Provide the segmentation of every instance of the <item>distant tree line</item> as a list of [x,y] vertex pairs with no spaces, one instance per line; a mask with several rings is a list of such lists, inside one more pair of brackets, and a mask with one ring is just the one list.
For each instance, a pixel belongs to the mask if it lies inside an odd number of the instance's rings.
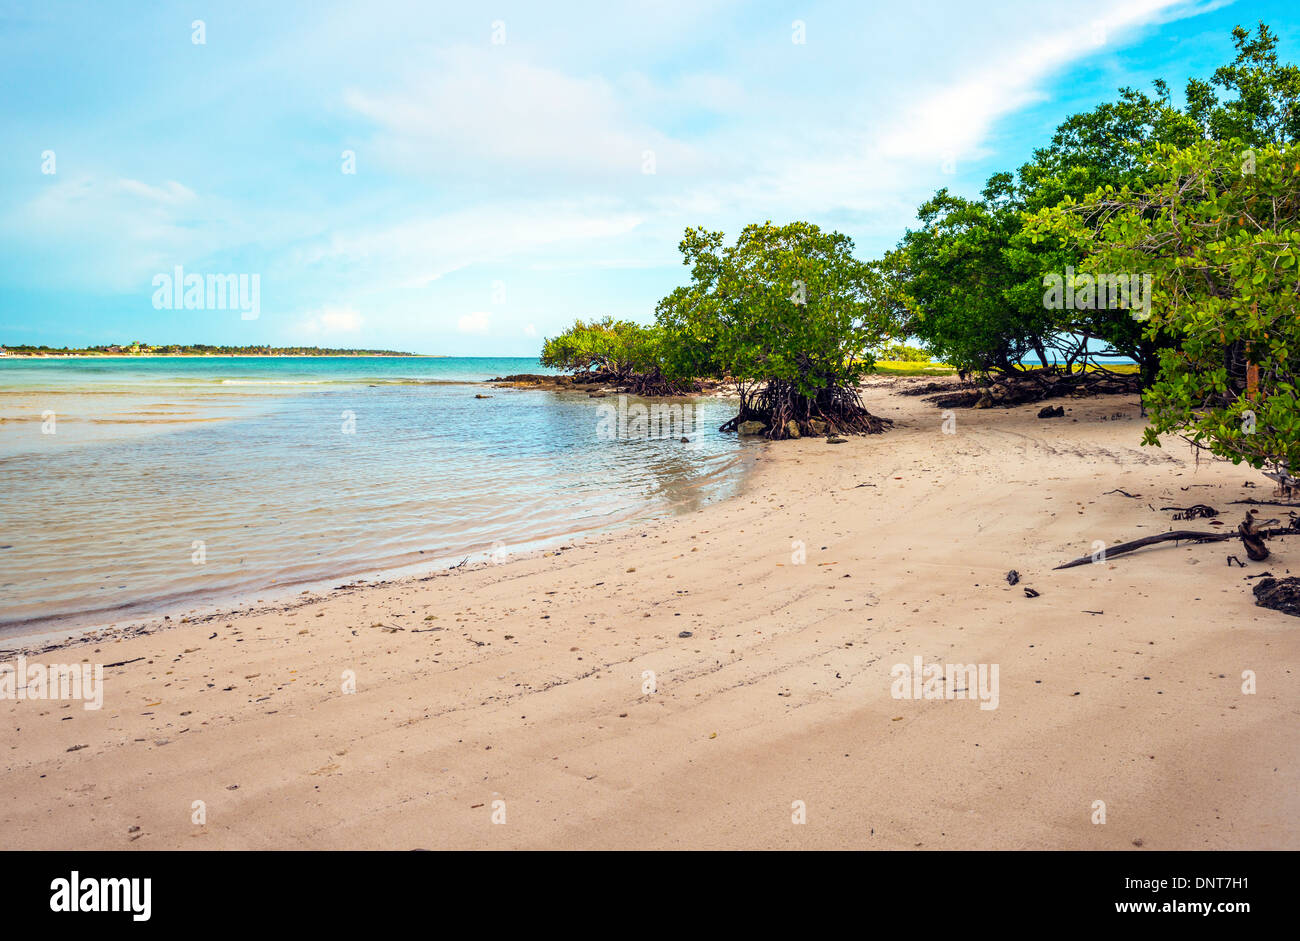
[[365,349],[308,347],[304,346],[278,347],[263,345],[230,346],[199,344],[182,344],[152,345],[136,341],[132,343],[114,344],[77,348],[19,344],[15,345],[0,344],[0,348],[16,354],[42,354],[83,355],[103,354],[174,355],[200,355],[337,356],[343,355],[358,356],[411,356],[416,354],[398,351]]

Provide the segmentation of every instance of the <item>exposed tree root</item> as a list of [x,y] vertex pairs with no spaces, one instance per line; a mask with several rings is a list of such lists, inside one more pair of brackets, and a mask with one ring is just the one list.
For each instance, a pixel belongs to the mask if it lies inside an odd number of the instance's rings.
[[609,370],[591,370],[568,375],[550,375],[522,374],[497,377],[488,381],[516,387],[579,388],[593,386],[611,388],[620,393],[645,397],[662,397],[690,395],[713,390],[722,384],[716,380],[691,380],[669,381],[657,372],[648,374],[622,373]]
[[1063,373],[1035,370],[1030,372],[1003,374],[992,380],[963,384],[955,389],[935,383],[928,387],[935,394],[926,394],[926,400],[942,408],[967,408],[1009,407],[1061,397],[1079,397],[1115,394],[1137,394],[1140,390],[1140,377],[1099,372],[1077,373]]
[[720,427],[721,431],[735,431],[745,422],[756,421],[766,425],[762,435],[774,441],[791,437],[881,433],[893,424],[892,420],[873,415],[864,407],[857,389],[845,386],[821,390],[815,397],[802,396],[791,382],[771,381],[758,388],[739,386],[741,404],[740,413]]
[[688,380],[670,381],[657,371],[650,373],[621,373],[608,370],[593,371],[576,373],[572,378],[574,385],[596,385],[615,388],[619,392],[638,396],[651,397],[688,395],[700,392],[705,389],[705,384],[699,380]]

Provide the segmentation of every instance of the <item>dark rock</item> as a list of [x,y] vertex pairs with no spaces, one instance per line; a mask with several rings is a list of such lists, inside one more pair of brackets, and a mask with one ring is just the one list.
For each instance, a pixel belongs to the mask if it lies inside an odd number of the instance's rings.
[[689,638],[693,636],[693,633],[690,631],[684,631],[679,632],[678,637],[681,638]]
[[1039,411],[1037,417],[1041,419],[1060,417],[1064,417],[1065,411],[1063,406],[1058,406],[1054,407],[1048,406]]
[[1253,587],[1257,606],[1269,608],[1290,615],[1300,617],[1300,578],[1292,577],[1277,579],[1269,577],[1263,579]]

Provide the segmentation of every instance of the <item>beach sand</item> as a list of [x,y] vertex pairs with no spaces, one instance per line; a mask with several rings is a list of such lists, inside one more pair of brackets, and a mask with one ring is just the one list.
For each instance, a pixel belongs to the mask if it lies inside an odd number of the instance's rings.
[[[1300,539],[1273,539],[1267,563],[1228,567],[1240,543],[1163,547],[1061,572],[1051,568],[1094,548],[1171,529],[1169,505],[1212,504],[1234,528],[1242,514],[1229,500],[1269,497],[1269,482],[1254,470],[1194,457],[1182,441],[1145,449],[1134,396],[1067,402],[1065,419],[1038,420],[1037,407],[956,411],[955,434],[942,433],[940,409],[878,383],[865,394],[869,409],[898,422],[891,432],[832,445],[815,438],[767,445],[743,495],[694,513],[587,540],[553,554],[305,596],[297,606],[181,623],[145,635],[108,637],[30,656],[42,662],[131,663],[106,669],[102,711],[62,702],[0,702],[5,732],[0,817],[5,848],[543,848],[1300,849],[1300,620],[1253,605],[1251,573],[1283,575],[1300,556]],[[970,699],[894,699],[892,666],[923,662],[998,665],[998,708]],[[1242,693],[1244,670],[1256,674],[1257,693]],[[803,801],[807,824],[793,824],[794,802]],[[343,693],[345,671],[354,671],[356,694]]]

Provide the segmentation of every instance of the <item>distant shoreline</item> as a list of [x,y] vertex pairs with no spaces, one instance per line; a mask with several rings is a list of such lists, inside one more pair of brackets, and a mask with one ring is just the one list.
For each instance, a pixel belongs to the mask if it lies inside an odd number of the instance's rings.
[[55,353],[34,353],[6,351],[0,359],[70,359],[74,358],[97,359],[226,358],[294,358],[313,359],[336,358],[451,358],[444,354],[384,353],[343,352],[310,354],[296,353],[138,353],[59,352]]

